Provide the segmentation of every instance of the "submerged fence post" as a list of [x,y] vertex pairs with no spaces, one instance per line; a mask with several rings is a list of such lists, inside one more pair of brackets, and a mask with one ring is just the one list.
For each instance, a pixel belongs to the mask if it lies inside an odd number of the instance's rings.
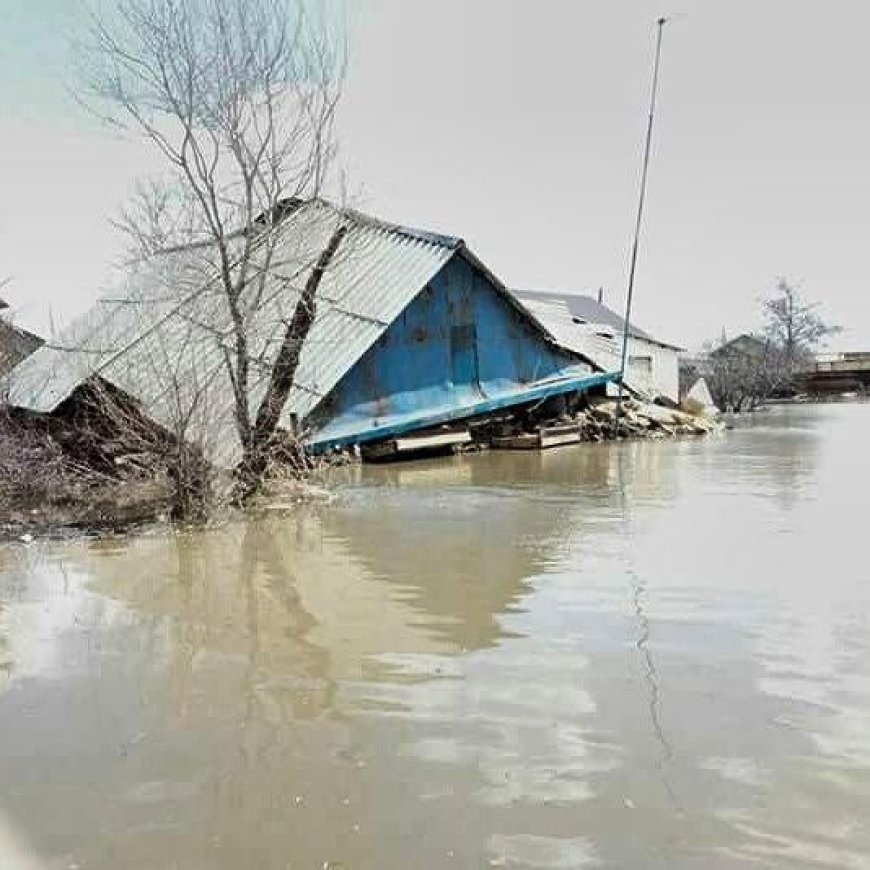
[[630,265],[624,321],[623,340],[620,369],[619,386],[616,409],[614,434],[618,437],[621,419],[624,388],[624,379],[626,367],[634,283],[647,181],[658,81],[663,28],[669,19],[662,17],[657,20],[657,32],[649,111],[644,151],[639,195]]

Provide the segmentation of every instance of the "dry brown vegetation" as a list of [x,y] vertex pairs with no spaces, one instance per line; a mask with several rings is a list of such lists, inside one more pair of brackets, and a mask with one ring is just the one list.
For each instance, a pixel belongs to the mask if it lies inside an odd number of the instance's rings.
[[112,473],[104,472],[87,464],[70,451],[70,445],[57,438],[53,427],[40,420],[27,420],[0,409],[0,537],[32,530],[58,529],[64,527],[119,528],[157,519],[166,513],[171,489],[164,473],[119,468]]
[[130,400],[100,381],[93,381],[78,389],[51,414],[41,414],[0,406],[0,527],[8,531],[26,527],[123,527],[165,516],[198,516],[193,498],[203,500],[210,492],[207,482],[197,480],[194,487],[194,474],[200,470],[187,456],[191,451],[144,418]]
[[[0,404],[0,537],[74,529],[97,530],[121,530],[156,521],[203,522],[220,518],[239,504],[237,481],[232,474],[212,467],[195,446],[177,439],[142,415],[135,402],[97,378],[77,390],[51,414],[38,414]],[[290,436],[275,442],[268,466],[262,470],[262,498],[286,503],[315,488],[304,481],[327,463],[308,456],[297,439]],[[258,499],[245,506],[257,508]]]

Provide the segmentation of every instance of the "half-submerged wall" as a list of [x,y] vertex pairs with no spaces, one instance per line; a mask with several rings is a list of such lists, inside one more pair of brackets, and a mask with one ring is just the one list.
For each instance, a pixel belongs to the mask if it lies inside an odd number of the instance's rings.
[[400,431],[523,402],[531,391],[554,380],[577,379],[591,374],[591,367],[551,344],[527,316],[507,301],[483,272],[460,255],[454,256],[422,290],[323,401],[305,423],[313,431],[312,442],[315,446],[371,440]]

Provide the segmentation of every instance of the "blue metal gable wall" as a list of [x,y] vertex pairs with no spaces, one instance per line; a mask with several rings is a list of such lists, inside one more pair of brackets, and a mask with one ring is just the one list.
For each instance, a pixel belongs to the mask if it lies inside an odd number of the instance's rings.
[[351,440],[350,435],[360,435],[359,441],[378,438],[377,428],[389,429],[420,417],[421,421],[440,414],[455,416],[455,411],[521,391],[535,382],[567,374],[580,377],[591,372],[589,367],[547,343],[533,325],[498,293],[488,278],[460,256],[454,256],[396,319],[307,420],[314,446]]

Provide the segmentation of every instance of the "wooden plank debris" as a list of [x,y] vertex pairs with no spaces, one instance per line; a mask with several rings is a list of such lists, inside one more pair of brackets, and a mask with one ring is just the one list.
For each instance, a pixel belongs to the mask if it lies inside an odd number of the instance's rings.
[[361,446],[361,456],[366,461],[382,461],[419,453],[450,452],[471,442],[471,436],[467,428],[452,428],[410,433],[396,438]]
[[536,431],[493,437],[491,446],[495,449],[517,450],[543,449],[577,443],[584,439],[581,426],[575,423],[540,426]]
[[[482,424],[450,425],[431,429],[361,446],[362,459],[369,462],[388,461],[447,452],[464,452],[488,447],[499,450],[543,450],[581,442],[599,442],[616,438],[617,408],[613,400],[598,400],[573,413],[534,424],[528,419],[508,416]],[[719,429],[715,422],[704,416],[697,416],[669,407],[626,399],[623,403],[623,413],[619,423],[619,438],[656,438],[706,434]]]

